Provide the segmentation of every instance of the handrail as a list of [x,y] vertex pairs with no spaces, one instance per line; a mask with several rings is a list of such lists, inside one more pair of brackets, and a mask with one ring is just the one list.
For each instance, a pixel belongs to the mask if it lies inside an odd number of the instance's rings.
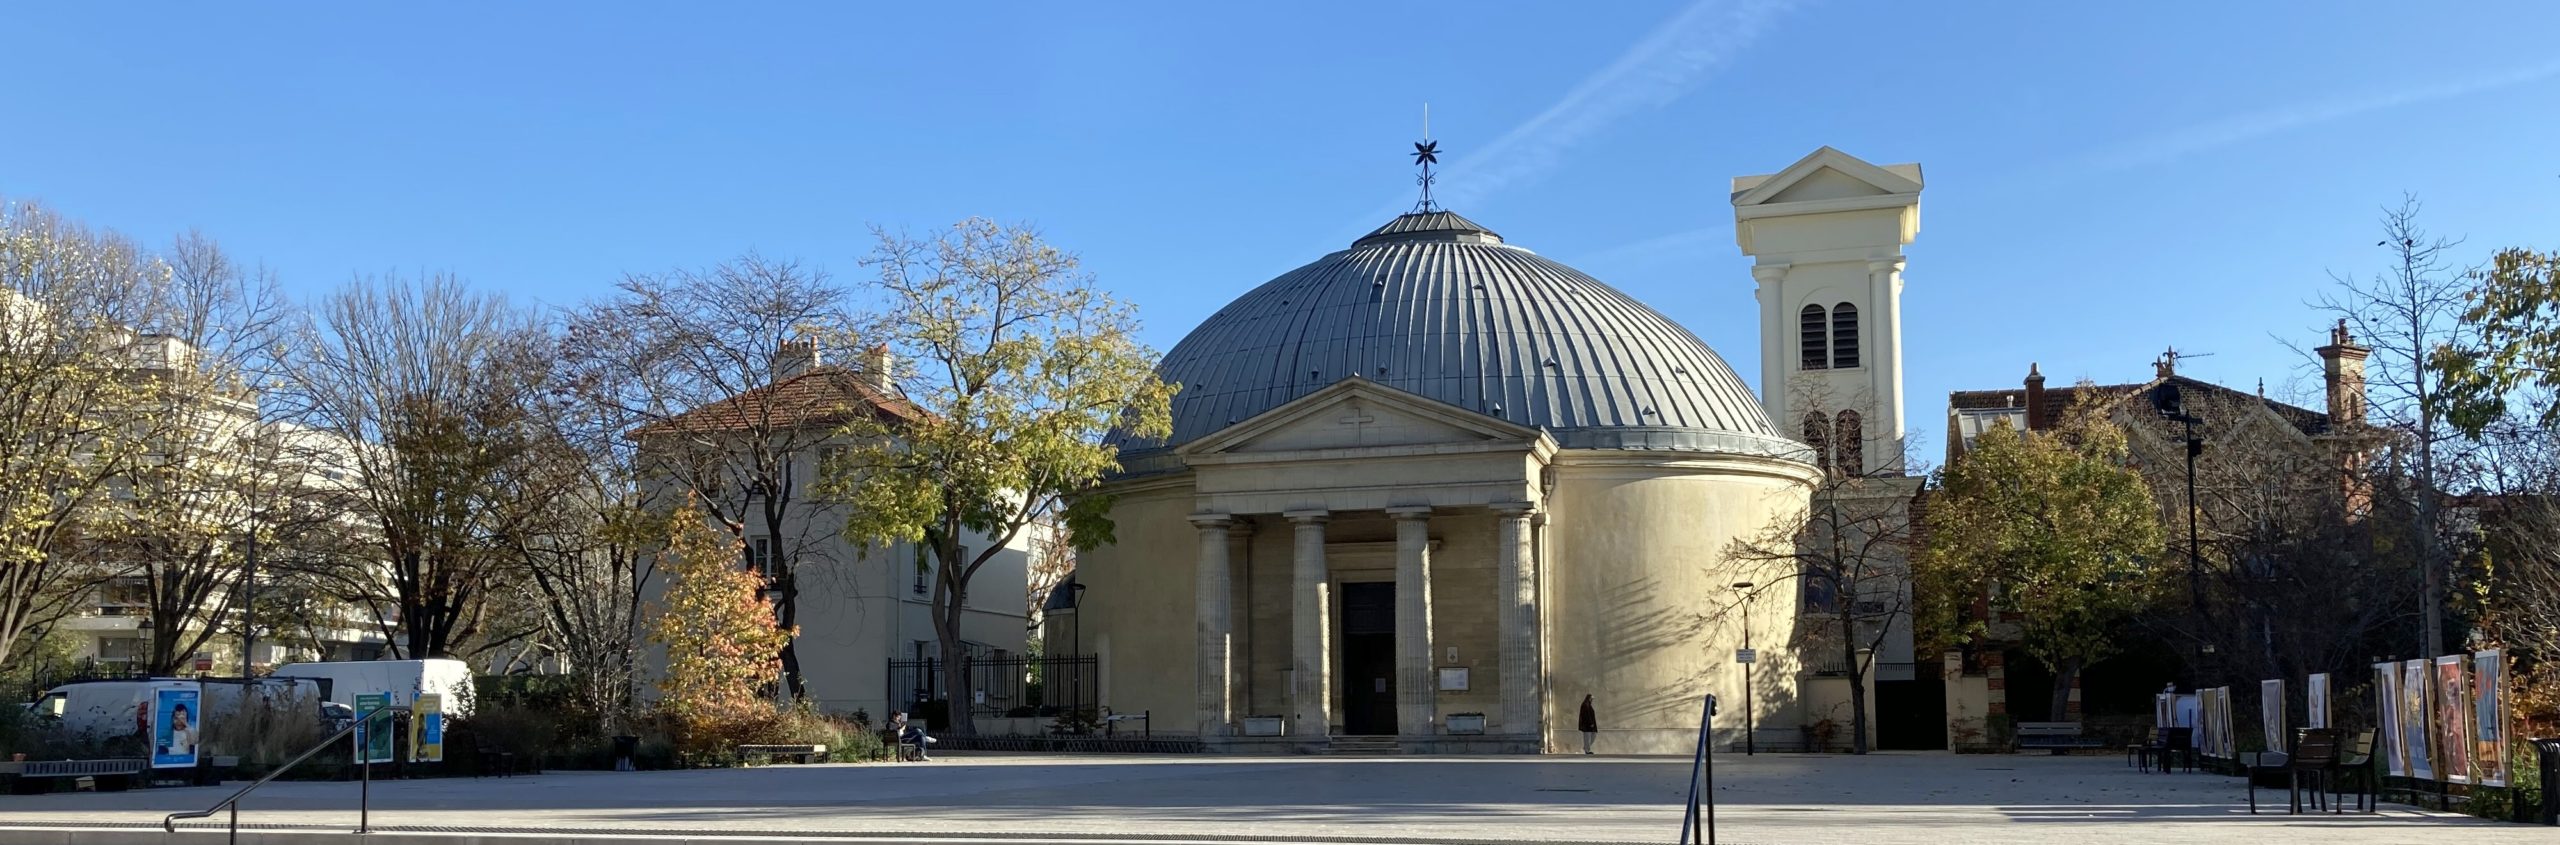
[[[1712,772],[1711,724],[1718,707],[1718,698],[1711,693],[1704,696],[1703,707],[1697,745],[1693,753],[1692,777],[1682,815],[1682,825],[1678,841],[1683,845],[1712,845],[1716,842]],[[1703,820],[1700,814],[1703,803]]]
[[[386,704],[361,713],[346,727],[339,730],[256,781],[203,811],[170,813],[163,819],[164,832],[175,833],[175,822],[184,819],[208,818],[228,807],[231,811],[230,837],[236,843],[238,802],[247,795],[279,777],[301,763],[350,735],[380,714],[394,709]],[[365,775],[369,784],[370,760],[365,764]],[[360,748],[357,752],[362,756],[364,749]]]

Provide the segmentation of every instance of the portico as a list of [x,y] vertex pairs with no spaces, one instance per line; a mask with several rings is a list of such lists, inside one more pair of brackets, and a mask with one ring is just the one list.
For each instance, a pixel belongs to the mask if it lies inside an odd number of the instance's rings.
[[[1454,713],[1483,715],[1480,735],[1470,723],[1454,742],[1537,747],[1541,696],[1534,537],[1543,471],[1556,446],[1544,433],[1388,388],[1355,376],[1177,450],[1195,472],[1198,674],[1196,723],[1201,735],[1254,744],[1270,742],[1243,729],[1246,716],[1280,716],[1289,745],[1317,744],[1341,733],[1390,733],[1410,746],[1442,743]],[[1237,613],[1238,604],[1277,592],[1286,604],[1263,599],[1262,612]],[[1254,551],[1285,541],[1285,563]],[[1386,655],[1373,647],[1382,636],[1392,637]],[[1370,600],[1391,595],[1387,608]]]

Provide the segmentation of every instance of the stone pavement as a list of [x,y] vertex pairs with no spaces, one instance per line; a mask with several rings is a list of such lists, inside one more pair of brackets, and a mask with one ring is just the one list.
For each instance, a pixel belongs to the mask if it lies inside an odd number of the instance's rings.
[[[843,841],[867,834],[1047,839],[1334,842],[1564,841],[1672,842],[1689,773],[1686,759],[1604,757],[1262,758],[1139,756],[953,756],[933,763],[800,766],[648,773],[557,773],[511,779],[375,782],[373,825],[396,830],[566,835],[583,832],[616,839],[647,834],[812,835]],[[2560,831],[2387,806],[2380,815],[2282,816],[2283,792],[2260,793],[2277,815],[2248,816],[2239,779],[2207,774],[2137,774],[2116,757],[1987,756],[1887,753],[1863,758],[1779,754],[1717,757],[1718,824],[1721,842],[1840,845],[1994,845],[1998,843],[2465,843],[2560,843]],[[202,808],[229,793],[226,787],[0,798],[0,842],[38,841],[32,827],[155,827],[164,812]],[[247,802],[243,822],[316,830],[352,828],[357,786],[351,783],[279,783]],[[41,841],[141,841],[100,831],[86,838],[51,834]]]

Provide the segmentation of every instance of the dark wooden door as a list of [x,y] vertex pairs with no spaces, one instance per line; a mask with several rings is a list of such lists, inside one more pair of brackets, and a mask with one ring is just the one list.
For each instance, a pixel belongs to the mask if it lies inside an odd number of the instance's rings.
[[1341,665],[1336,675],[1343,692],[1343,729],[1347,735],[1385,736],[1397,734],[1395,695],[1395,585],[1391,582],[1347,583],[1342,585]]

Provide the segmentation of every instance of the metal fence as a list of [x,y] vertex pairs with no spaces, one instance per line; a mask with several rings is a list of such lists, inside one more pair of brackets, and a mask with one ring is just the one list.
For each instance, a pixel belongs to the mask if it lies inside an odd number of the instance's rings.
[[[962,667],[970,681],[969,712],[978,719],[1023,717],[1049,719],[1075,714],[1094,714],[1098,708],[1098,657],[1086,656],[1027,657],[1017,656],[964,658]],[[892,694],[886,710],[905,710],[924,715],[932,729],[945,728],[950,705],[940,658],[888,661],[888,688]]]

